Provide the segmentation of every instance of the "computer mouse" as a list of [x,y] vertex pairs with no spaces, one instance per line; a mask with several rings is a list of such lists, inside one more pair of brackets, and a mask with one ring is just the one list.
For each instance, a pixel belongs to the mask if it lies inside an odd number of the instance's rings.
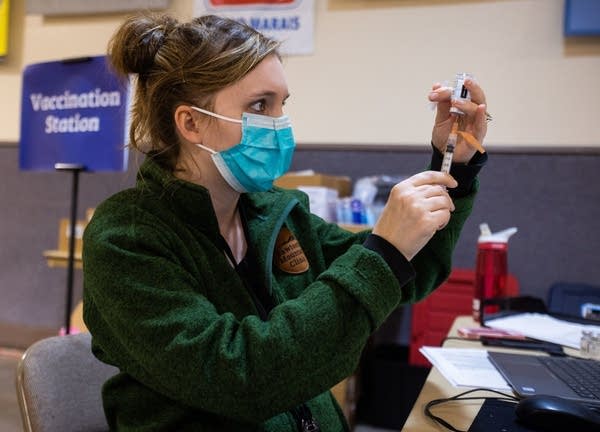
[[575,401],[550,395],[535,395],[523,399],[519,401],[515,409],[515,413],[517,418],[520,423],[537,431],[556,432],[562,432],[567,430],[581,432],[600,432],[600,414],[580,403]]

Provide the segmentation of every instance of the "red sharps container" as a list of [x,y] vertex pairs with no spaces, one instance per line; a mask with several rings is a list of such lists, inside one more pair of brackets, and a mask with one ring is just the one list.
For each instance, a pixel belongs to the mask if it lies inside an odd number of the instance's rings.
[[[484,223],[480,225],[481,233],[478,240],[475,282],[475,289],[473,301],[473,319],[479,323],[481,316],[481,309],[483,300],[507,296],[507,277],[508,273],[507,264],[508,239],[517,232],[517,228],[511,228],[495,233],[491,233],[488,225]],[[493,305],[486,306],[485,313],[493,313],[498,311],[498,307]]]

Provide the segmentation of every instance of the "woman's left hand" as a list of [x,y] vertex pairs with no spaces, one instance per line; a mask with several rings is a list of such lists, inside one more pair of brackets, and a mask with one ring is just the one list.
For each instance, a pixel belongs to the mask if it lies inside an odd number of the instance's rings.
[[[432,139],[433,145],[443,153],[445,149],[447,140],[455,117],[450,115],[450,107],[454,106],[464,113],[459,120],[461,124],[460,130],[470,133],[482,144],[487,131],[486,112],[486,101],[484,92],[475,80],[469,78],[464,81],[465,87],[471,92],[471,101],[461,99],[451,100],[452,89],[448,87],[444,87],[438,83],[434,84],[431,91],[428,96],[429,100],[437,103],[437,110],[434,127],[432,133]],[[459,139],[456,147],[454,151],[453,162],[467,163],[477,151],[467,144],[463,139]]]

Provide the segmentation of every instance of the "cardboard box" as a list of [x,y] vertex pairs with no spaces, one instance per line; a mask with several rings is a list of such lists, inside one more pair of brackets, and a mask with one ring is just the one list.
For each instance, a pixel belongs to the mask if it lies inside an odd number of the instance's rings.
[[321,186],[337,190],[339,197],[351,196],[352,192],[352,183],[350,177],[346,176],[337,176],[315,173],[308,174],[296,173],[288,173],[278,179],[274,183],[275,185],[283,188],[292,189],[296,189],[300,186]]
[[[61,218],[59,222],[58,250],[68,252],[69,248],[70,233],[71,229],[70,223],[70,219],[65,218]],[[81,220],[77,220],[75,227],[75,248],[74,253],[77,255],[81,255],[82,249],[82,242],[83,232],[87,224],[87,221]]]

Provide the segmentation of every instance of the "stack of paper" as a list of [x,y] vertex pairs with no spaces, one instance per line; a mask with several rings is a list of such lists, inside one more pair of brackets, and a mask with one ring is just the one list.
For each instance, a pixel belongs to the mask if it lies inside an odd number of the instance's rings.
[[557,319],[546,314],[532,313],[523,313],[495,319],[484,322],[486,326],[506,330],[512,330],[519,331],[528,337],[569,347],[579,349],[582,330],[588,330],[594,332],[600,333],[600,326],[579,324]]
[[455,386],[482,387],[490,388],[500,390],[510,390],[509,386],[487,357],[487,351],[483,349],[451,348],[435,347],[423,346],[420,351],[440,372],[449,382]]

